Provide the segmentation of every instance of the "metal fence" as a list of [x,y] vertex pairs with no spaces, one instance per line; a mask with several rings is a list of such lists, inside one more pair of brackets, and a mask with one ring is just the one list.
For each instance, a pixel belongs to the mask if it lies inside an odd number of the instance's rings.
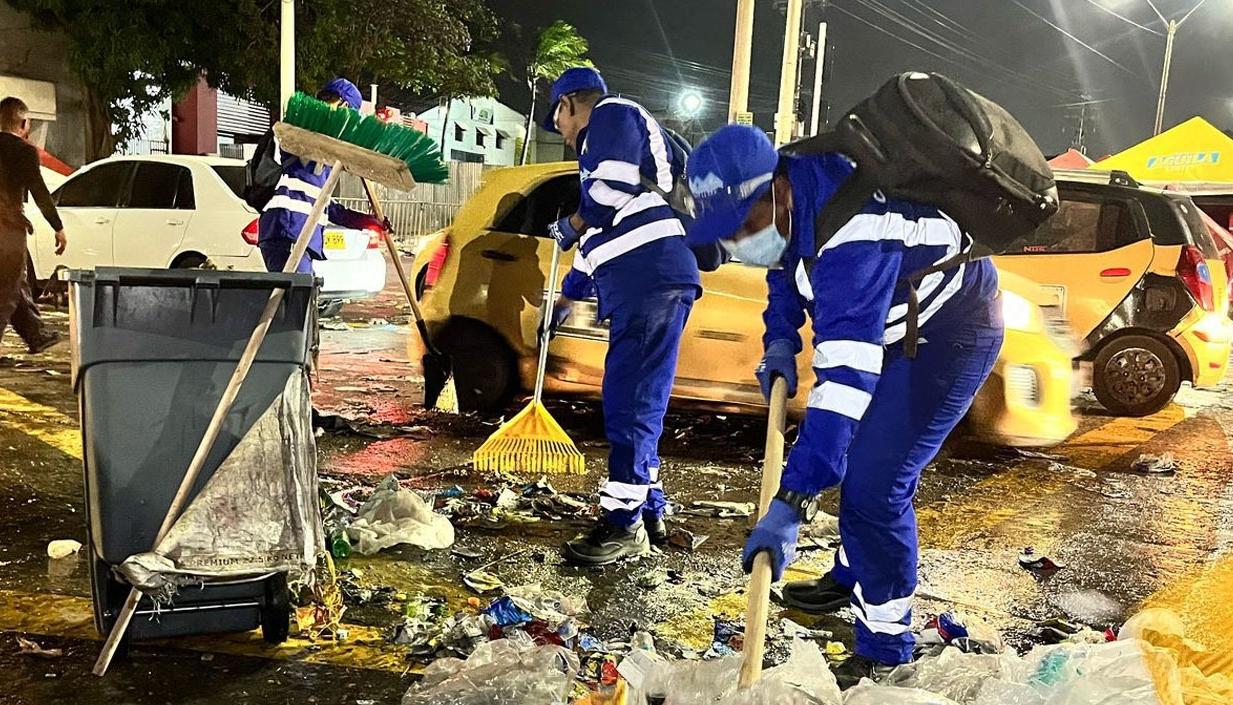
[[[455,203],[434,203],[404,200],[382,200],[382,206],[396,233],[408,245],[417,245],[420,237],[447,226],[451,223],[461,204]],[[370,209],[367,199],[345,197],[334,199],[346,207],[366,213]]]
[[[408,246],[417,246],[420,237],[449,225],[463,203],[480,187],[486,167],[477,163],[448,162],[449,175],[447,182],[442,184],[419,184],[411,194],[375,185],[375,190],[387,215],[399,236]],[[355,210],[368,211],[368,205],[360,179],[345,173],[340,180],[337,202]]]

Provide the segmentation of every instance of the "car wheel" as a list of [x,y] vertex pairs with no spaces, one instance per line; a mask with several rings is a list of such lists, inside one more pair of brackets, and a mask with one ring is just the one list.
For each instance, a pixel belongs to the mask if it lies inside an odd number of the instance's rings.
[[449,357],[459,405],[461,411],[491,412],[501,410],[512,398],[518,386],[517,368],[515,355],[506,342],[492,329],[475,321],[456,320],[446,326],[433,342]]
[[1140,335],[1125,335],[1106,344],[1095,358],[1093,369],[1093,391],[1098,401],[1110,412],[1119,416],[1141,417],[1157,412],[1170,402],[1180,387],[1181,371],[1178,360],[1166,344],[1152,337]]
[[195,253],[191,253],[180,256],[173,265],[172,269],[199,269],[212,270],[216,268],[207,256]]

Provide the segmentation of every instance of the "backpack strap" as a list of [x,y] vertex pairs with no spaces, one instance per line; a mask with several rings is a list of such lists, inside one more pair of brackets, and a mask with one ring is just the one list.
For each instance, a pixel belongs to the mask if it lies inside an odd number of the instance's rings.
[[905,280],[908,288],[907,309],[905,320],[905,334],[903,340],[904,354],[910,359],[915,358],[918,346],[919,324],[919,299],[917,291],[917,287],[926,276],[951,269],[966,263],[970,260],[971,251],[964,251],[942,261],[913,273]]

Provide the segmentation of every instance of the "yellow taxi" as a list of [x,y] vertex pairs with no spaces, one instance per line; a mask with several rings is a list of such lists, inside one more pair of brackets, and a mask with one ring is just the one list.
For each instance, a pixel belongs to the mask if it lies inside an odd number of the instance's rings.
[[[434,343],[451,356],[460,406],[465,409],[496,410],[534,382],[538,327],[554,241],[546,236],[549,223],[575,210],[580,196],[575,163],[565,162],[503,169],[490,172],[483,186],[461,209],[450,227],[429,236],[420,248],[413,269],[417,294]],[[991,378],[981,391],[968,422],[972,433],[987,441],[1016,445],[1048,445],[1066,438],[1076,427],[1071,413],[1072,373],[1070,341],[1055,334],[1045,303],[1048,296],[1034,284],[1012,274],[1003,281],[1002,294],[1007,325],[1006,342]],[[730,263],[701,277],[705,293],[692,310],[682,342],[671,402],[677,406],[699,405],[714,410],[756,413],[766,406],[752,371],[762,357],[762,316],[767,294],[763,271]],[[608,330],[595,320],[595,301],[578,303],[550,346],[546,386],[549,393],[599,397]],[[810,345],[797,359],[802,382],[812,380]],[[422,343],[415,334],[410,337],[413,360],[422,356]],[[792,401],[794,414],[803,414],[807,394],[800,394]],[[573,252],[563,254],[559,282],[573,257]],[[813,333],[804,328],[802,340],[809,341]]]
[[1063,310],[1080,352],[1078,359],[1090,369],[1092,389],[1099,403],[1116,415],[1141,416],[1156,412],[1170,402],[1184,380],[1199,388],[1216,385],[1225,374],[1233,332],[1229,314],[1228,280],[1225,265],[1198,208],[1187,194],[1139,186],[1124,172],[1056,171],[1061,199],[1059,213],[1037,232],[1037,237],[1023,242],[1020,251],[994,258],[1000,273],[1016,273],[1041,285],[1049,297],[1044,301]]

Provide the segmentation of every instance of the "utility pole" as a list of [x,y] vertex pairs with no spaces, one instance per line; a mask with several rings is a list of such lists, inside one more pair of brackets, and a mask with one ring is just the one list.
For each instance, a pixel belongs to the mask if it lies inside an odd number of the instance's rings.
[[1158,135],[1162,132],[1163,128],[1164,113],[1176,32],[1181,24],[1177,21],[1169,21],[1167,27],[1166,46],[1159,94],[1153,134]]
[[295,91],[295,11],[294,0],[281,0],[280,31],[280,103],[278,111],[280,117],[285,111],[288,103]]
[[796,126],[796,90],[798,73],[801,26],[804,2],[800,0],[787,0],[787,15],[778,107],[775,117],[775,127],[774,134],[776,147],[785,144],[793,138]]
[[814,81],[812,99],[812,107],[810,125],[810,135],[818,135],[820,120],[820,107],[825,65],[827,34],[828,24],[824,21],[819,23],[815,56]]
[[736,21],[728,119],[728,123],[752,124],[752,116],[748,110],[748,103],[754,11],[754,0],[737,0]]

